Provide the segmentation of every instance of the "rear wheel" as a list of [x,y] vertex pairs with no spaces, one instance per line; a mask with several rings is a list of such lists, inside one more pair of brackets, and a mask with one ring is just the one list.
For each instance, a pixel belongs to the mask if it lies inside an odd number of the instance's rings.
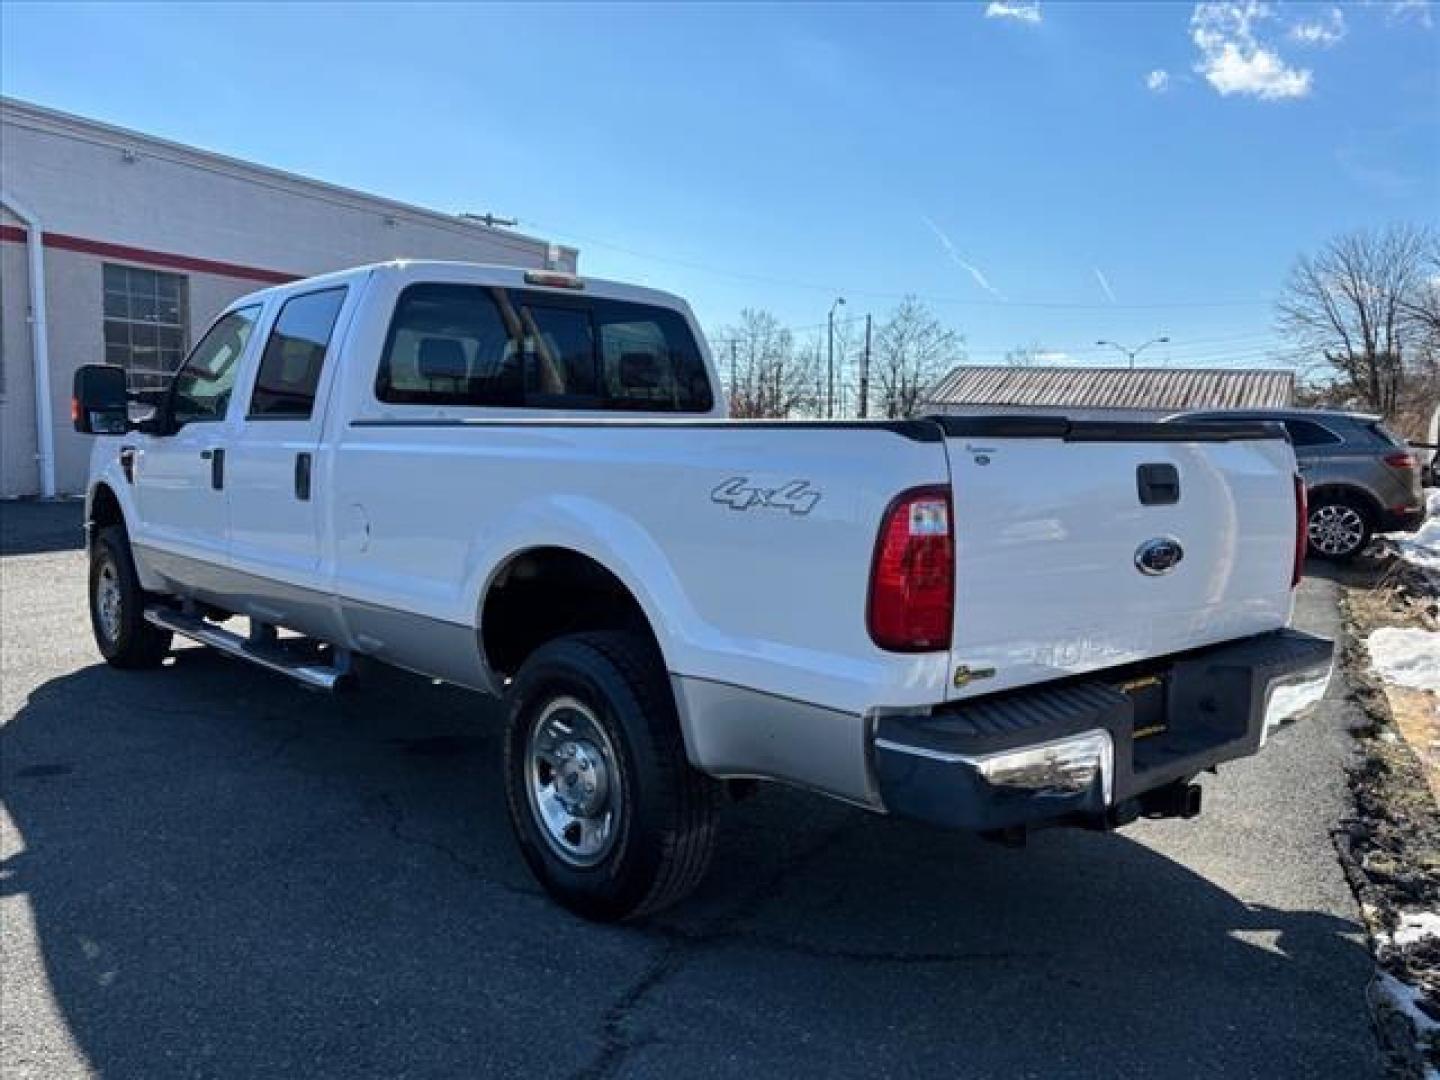
[[154,668],[164,660],[171,643],[171,633],[146,621],[144,615],[146,595],[140,585],[134,565],[127,533],[121,525],[101,529],[91,547],[89,585],[90,614],[93,634],[99,650],[109,664],[118,668],[133,669]]
[[1321,558],[1340,561],[1351,559],[1364,550],[1372,535],[1373,525],[1369,511],[1357,501],[1344,495],[1322,495],[1309,507],[1308,524],[1309,553]]
[[542,646],[524,663],[509,691],[505,743],[505,780],[510,817],[524,858],[537,879],[558,902],[584,917],[611,922],[646,915],[680,900],[698,884],[709,865],[717,828],[721,786],[692,768],[686,757],[671,690],[655,646],[639,636],[614,631],[568,635]]

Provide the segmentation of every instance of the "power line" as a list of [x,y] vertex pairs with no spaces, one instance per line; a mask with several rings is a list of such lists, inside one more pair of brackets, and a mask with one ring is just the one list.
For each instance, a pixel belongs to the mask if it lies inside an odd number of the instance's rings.
[[585,236],[541,222],[527,221],[525,227],[569,238],[573,242],[616,251],[642,260],[678,266],[703,273],[735,279],[828,293],[897,301],[912,297],[934,304],[988,308],[1037,309],[1100,311],[1205,309],[1232,307],[1270,306],[1272,300],[1236,299],[1197,301],[1179,301],[1141,304],[1127,303],[1055,301],[1024,301],[965,299],[953,296],[907,292],[892,292],[849,287],[834,283],[824,284],[785,277],[728,270],[692,260],[660,255]]

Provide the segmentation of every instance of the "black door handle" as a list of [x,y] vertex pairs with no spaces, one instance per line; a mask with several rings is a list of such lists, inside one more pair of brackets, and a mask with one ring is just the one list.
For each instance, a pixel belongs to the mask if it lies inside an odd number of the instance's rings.
[[301,501],[309,501],[311,492],[312,453],[307,452],[300,452],[296,454],[294,474],[294,484],[296,498]]
[[210,459],[211,469],[211,485],[213,489],[219,490],[223,488],[224,482],[224,466],[225,450],[221,448],[215,448],[211,450],[202,451],[202,458]]

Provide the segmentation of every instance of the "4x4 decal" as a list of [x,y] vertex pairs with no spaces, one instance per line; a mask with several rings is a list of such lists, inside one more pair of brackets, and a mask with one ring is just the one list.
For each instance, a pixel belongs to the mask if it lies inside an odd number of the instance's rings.
[[737,477],[728,478],[711,491],[712,501],[729,507],[733,510],[742,511],[758,508],[785,510],[797,515],[808,515],[820,501],[822,494],[819,490],[811,488],[807,480],[797,479],[771,489],[752,484],[748,477]]

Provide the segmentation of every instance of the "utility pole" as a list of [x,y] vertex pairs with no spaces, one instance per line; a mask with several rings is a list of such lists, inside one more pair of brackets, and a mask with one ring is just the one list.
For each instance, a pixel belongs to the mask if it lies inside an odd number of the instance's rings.
[[845,304],[844,297],[837,297],[832,304],[827,317],[828,327],[828,361],[827,418],[833,418],[835,414],[834,409],[835,404],[834,357],[834,316],[836,308]]
[[730,341],[730,406],[733,410],[738,384],[737,377],[737,342],[733,337]]
[[1134,368],[1137,356],[1145,349],[1155,344],[1164,343],[1169,343],[1170,339],[1166,336],[1160,336],[1133,348],[1108,340],[1100,340],[1096,342],[1096,346],[1108,346],[1116,349],[1128,358],[1128,365],[1130,369]]
[[871,350],[871,315],[867,313],[865,323],[865,342],[862,357],[859,381],[859,403],[858,414],[861,419],[868,416],[868,393]]

